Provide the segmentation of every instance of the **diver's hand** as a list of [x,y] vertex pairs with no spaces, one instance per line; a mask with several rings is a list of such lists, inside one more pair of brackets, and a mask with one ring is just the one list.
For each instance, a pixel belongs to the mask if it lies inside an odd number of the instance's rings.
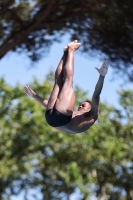
[[34,98],[34,97],[36,94],[30,87],[26,85],[25,87],[24,85],[24,90],[26,94],[30,97]]
[[108,72],[109,64],[107,60],[105,60],[102,65],[100,69],[96,67],[95,68],[99,73],[100,75],[105,76],[107,73]]

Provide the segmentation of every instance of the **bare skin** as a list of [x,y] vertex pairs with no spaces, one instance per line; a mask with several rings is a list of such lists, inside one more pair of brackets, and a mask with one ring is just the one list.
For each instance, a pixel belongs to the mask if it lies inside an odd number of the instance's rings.
[[34,92],[29,86],[25,86],[24,89],[27,95],[33,98],[48,110],[54,108],[63,114],[69,116],[73,115],[71,121],[67,124],[63,126],[58,127],[54,127],[57,129],[67,133],[80,133],[85,131],[91,127],[97,119],[98,117],[100,96],[104,81],[104,78],[107,73],[108,69],[108,62],[106,59],[103,63],[103,64],[100,69],[96,67],[95,67],[97,71],[98,71],[100,75],[93,94],[92,99],[92,103],[86,102],[82,102],[79,106],[78,110],[74,110],[75,98],[73,87],[74,64],[74,52],[79,48],[81,44],[76,41],[78,40],[75,40],[67,45],[64,49],[64,54],[61,59],[55,73],[55,83],[52,91],[49,100],[46,100],[41,97]]

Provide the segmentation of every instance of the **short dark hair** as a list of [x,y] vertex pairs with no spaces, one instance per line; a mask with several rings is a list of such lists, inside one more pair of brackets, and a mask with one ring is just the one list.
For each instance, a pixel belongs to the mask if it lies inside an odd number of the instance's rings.
[[89,100],[85,100],[84,102],[87,102],[91,104],[93,103]]

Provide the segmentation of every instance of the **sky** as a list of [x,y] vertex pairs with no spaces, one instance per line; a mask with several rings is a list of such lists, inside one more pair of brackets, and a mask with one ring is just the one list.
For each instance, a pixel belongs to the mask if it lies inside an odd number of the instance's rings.
[[[8,84],[14,85],[18,82],[22,84],[22,86],[26,85],[32,82],[33,78],[33,76],[36,76],[40,82],[44,80],[45,76],[49,71],[51,69],[55,71],[56,68],[63,53],[63,47],[70,42],[66,36],[66,38],[64,37],[62,42],[60,43],[54,43],[49,53],[40,60],[33,66],[31,66],[31,63],[26,54],[19,54],[10,52],[5,55],[1,60],[0,65],[0,77],[4,77]],[[99,74],[95,68],[96,66],[100,68],[101,64],[102,66],[102,61],[95,57],[95,58],[88,55],[88,57],[85,57],[85,55],[77,50],[75,53],[75,58],[74,81],[74,85],[78,85],[79,86],[84,90],[88,91],[88,97],[91,98],[93,94],[95,87],[96,84],[98,80]],[[118,77],[117,80],[112,80],[113,75],[113,71],[111,67],[110,66],[107,74],[105,78],[103,89],[100,97],[102,102],[105,102],[116,107],[119,107],[118,96],[117,91],[119,91],[121,87],[122,80]],[[129,83],[126,87],[132,87]]]
[[[44,57],[40,60],[39,60],[32,68],[31,63],[25,54],[19,54],[10,52],[5,55],[4,58],[1,59],[0,64],[0,77],[4,77],[7,83],[13,86],[17,83],[21,83],[22,87],[31,83],[33,79],[33,76],[36,76],[40,82],[44,80],[45,76],[52,68],[55,72],[55,70],[62,56],[63,52],[63,47],[70,42],[68,38],[69,37],[64,37],[61,43],[54,43],[47,56]],[[88,98],[92,97],[94,90],[96,84],[98,80],[99,74],[95,68],[93,67],[99,67],[99,69],[102,64],[102,63],[96,56],[95,58],[88,55],[88,57],[85,57],[85,55],[77,50],[75,53],[75,62],[74,81],[74,85],[78,85],[79,86],[84,90],[88,91]],[[119,108],[118,96],[117,91],[121,90],[121,86],[122,80],[118,77],[117,79],[113,80],[112,79],[113,75],[113,71],[110,66],[107,74],[105,78],[103,89],[101,95],[101,101],[107,103],[116,107],[117,108]],[[22,194],[18,197],[12,197],[12,200],[23,200]],[[127,84],[125,88],[131,88],[131,84]],[[71,198],[71,200],[76,200],[76,198],[74,194]],[[94,196],[91,200],[95,200]]]

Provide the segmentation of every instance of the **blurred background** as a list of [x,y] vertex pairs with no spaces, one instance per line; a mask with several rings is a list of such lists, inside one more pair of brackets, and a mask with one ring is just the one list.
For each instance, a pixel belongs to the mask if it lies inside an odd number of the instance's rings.
[[[105,0],[88,0],[84,1],[60,0],[48,0],[44,1],[40,0],[0,0],[0,12],[1,16],[0,25],[0,84],[1,88],[0,93],[0,172],[0,200],[98,200],[133,200],[133,144],[132,140],[133,132],[133,92],[132,88],[133,74],[133,69],[132,65],[133,61],[132,51],[133,45],[133,14],[132,1],[123,1],[113,0],[109,2]],[[105,78],[104,85],[100,98],[101,100],[99,118],[94,125],[84,133],[72,135],[58,131],[47,124],[44,117],[45,110],[32,99],[28,98],[23,89],[24,85],[29,85],[41,96],[48,99],[54,82],[54,72],[63,54],[63,47],[74,39],[78,39],[82,46],[75,53],[74,89],[76,96],[75,110],[78,104],[86,98],[91,99],[99,76],[95,66],[100,68],[104,59],[108,59],[110,65],[108,73]]]

